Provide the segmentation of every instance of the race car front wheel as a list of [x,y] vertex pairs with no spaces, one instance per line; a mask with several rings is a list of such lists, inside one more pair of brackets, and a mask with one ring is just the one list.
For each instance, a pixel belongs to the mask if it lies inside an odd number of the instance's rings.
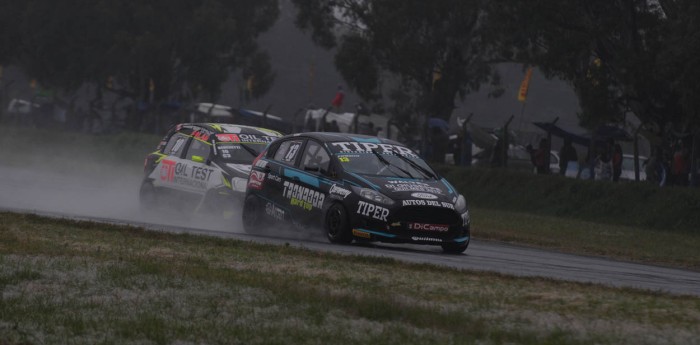
[[351,243],[353,239],[349,223],[347,212],[341,204],[335,203],[327,211],[325,219],[325,227],[329,241],[333,243],[337,243],[346,244]]
[[242,214],[242,218],[243,230],[247,233],[253,233],[260,232],[260,228],[264,226],[264,207],[258,198],[252,195],[246,197],[244,202]]

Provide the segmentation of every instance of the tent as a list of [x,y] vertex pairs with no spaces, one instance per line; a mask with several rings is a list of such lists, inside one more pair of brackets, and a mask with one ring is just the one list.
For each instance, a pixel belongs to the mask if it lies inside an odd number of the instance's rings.
[[631,141],[632,139],[631,135],[621,128],[610,125],[604,125],[599,127],[593,132],[592,136],[587,136],[575,134],[565,130],[555,124],[547,122],[534,122],[533,124],[554,136],[560,137],[564,139],[570,139],[573,143],[589,147],[592,139],[595,141],[605,141],[609,140],[622,141]]

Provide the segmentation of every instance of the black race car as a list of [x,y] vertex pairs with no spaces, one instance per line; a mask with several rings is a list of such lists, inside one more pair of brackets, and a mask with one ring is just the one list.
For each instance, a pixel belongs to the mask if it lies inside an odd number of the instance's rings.
[[470,217],[466,201],[445,179],[440,177],[429,165],[410,149],[395,141],[368,136],[337,133],[303,133],[285,136],[277,140],[258,156],[254,163],[248,181],[242,216],[245,232],[254,233],[272,221],[289,222],[301,228],[317,225],[324,227],[330,241],[336,243],[349,243],[354,240],[441,245],[445,252],[459,253],[465,251],[470,241]]
[[177,212],[190,211],[226,215],[231,215],[236,203],[242,201],[252,163],[256,156],[261,152],[275,139],[283,135],[279,132],[262,128],[229,124],[190,123],[176,125],[167,133],[158,146],[156,151],[146,156],[144,170],[145,174],[140,190],[140,199],[142,207],[148,210],[156,208],[169,209]]

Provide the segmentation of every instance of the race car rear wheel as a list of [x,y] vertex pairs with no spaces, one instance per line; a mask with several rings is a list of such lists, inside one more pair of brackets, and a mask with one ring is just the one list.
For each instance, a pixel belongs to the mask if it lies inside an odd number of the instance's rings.
[[260,232],[262,227],[265,225],[265,220],[264,207],[259,199],[253,195],[250,195],[246,197],[243,207],[242,214],[242,218],[243,230],[247,233],[253,233]]
[[470,241],[468,240],[462,244],[458,243],[448,243],[442,244],[442,248],[445,253],[452,254],[459,254],[464,252],[468,247]]
[[141,186],[139,193],[139,201],[141,209],[149,211],[155,209],[158,204],[157,196],[155,188],[151,182],[144,182]]
[[330,242],[335,243],[347,244],[353,242],[352,234],[349,223],[347,212],[342,204],[335,203],[327,211],[325,219],[325,227],[328,238]]

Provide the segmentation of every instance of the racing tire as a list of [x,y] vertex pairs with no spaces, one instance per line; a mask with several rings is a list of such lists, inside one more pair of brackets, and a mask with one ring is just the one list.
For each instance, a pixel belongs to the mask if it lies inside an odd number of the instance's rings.
[[260,233],[265,225],[265,214],[264,207],[259,198],[258,198],[253,195],[246,196],[244,203],[241,218],[244,232],[251,234]]
[[324,224],[328,240],[332,243],[344,244],[348,244],[352,242],[353,238],[346,209],[342,204],[334,203],[330,207],[326,213]]
[[462,244],[452,243],[445,243],[441,245],[444,253],[451,254],[460,254],[464,252],[468,247],[470,240],[467,240],[466,242]]
[[147,211],[151,211],[157,208],[158,204],[158,197],[156,193],[156,189],[151,182],[144,182],[141,186],[139,192],[139,199],[140,209]]

